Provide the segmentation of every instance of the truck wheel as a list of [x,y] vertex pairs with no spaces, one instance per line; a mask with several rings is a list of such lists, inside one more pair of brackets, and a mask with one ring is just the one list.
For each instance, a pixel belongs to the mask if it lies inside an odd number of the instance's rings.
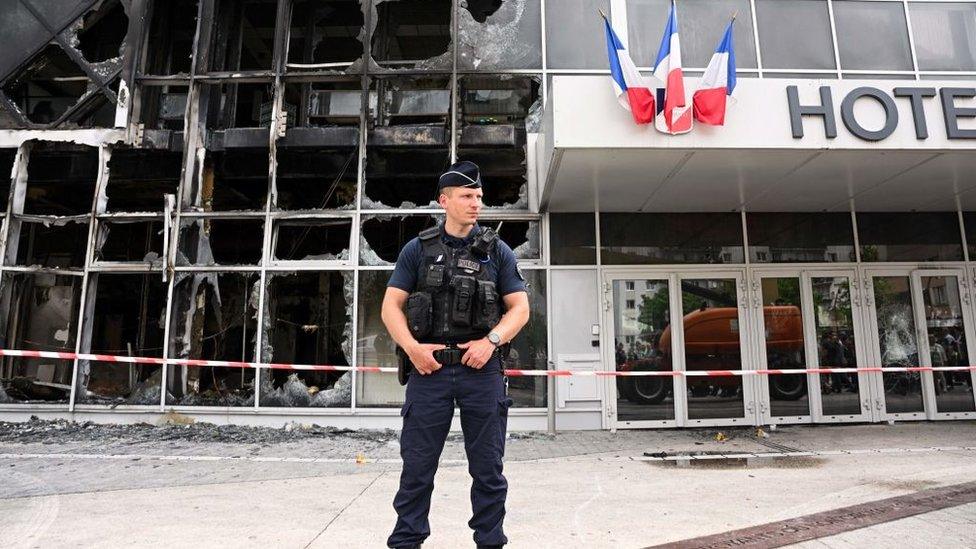
[[800,399],[807,393],[806,386],[806,379],[804,375],[777,375],[775,376],[770,376],[769,385],[769,390],[771,398],[775,400],[781,400],[794,401]]
[[[654,376],[637,376],[630,378],[629,399],[636,404],[648,405],[657,404],[664,400],[669,393],[671,382],[671,378]],[[651,369],[646,367],[638,367],[637,370],[642,370],[647,371]]]

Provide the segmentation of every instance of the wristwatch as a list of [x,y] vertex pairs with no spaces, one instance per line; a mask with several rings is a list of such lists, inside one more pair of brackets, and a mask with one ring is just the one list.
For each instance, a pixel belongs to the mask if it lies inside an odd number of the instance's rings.
[[491,332],[487,335],[487,339],[497,348],[501,345],[501,337],[496,332]]

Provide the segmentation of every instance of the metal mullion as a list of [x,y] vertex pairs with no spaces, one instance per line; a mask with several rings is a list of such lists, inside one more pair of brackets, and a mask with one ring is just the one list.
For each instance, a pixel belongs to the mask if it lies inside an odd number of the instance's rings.
[[[85,319],[92,317],[87,313],[89,307],[94,308],[94,298],[89,304],[88,293],[90,267],[94,257],[95,237],[94,239],[96,225],[95,216],[97,209],[97,200],[101,191],[107,183],[108,175],[108,164],[111,157],[111,150],[104,144],[99,147],[98,172],[89,216],[88,239],[81,283],[81,294],[79,298],[79,307],[76,330],[75,353],[80,353],[84,336]],[[68,411],[73,413],[76,400],[79,369],[79,361],[76,357],[72,362],[72,377]],[[89,360],[89,370],[92,365]]]
[[753,40],[756,53],[758,77],[763,79],[763,64],[759,38],[758,21],[756,10],[756,0],[750,0],[751,18],[753,29]]
[[918,62],[914,34],[908,1],[906,0],[902,0],[903,7],[909,41],[910,50],[913,67],[916,81],[921,79],[919,71],[920,68]]
[[189,219],[264,219],[267,215],[267,211],[214,211],[210,212],[196,210],[198,211],[183,211],[181,217]]
[[835,73],[838,79],[843,79],[842,68],[839,55],[839,45],[837,37],[833,6],[833,0],[827,0],[828,15],[829,19],[835,63]]
[[541,90],[544,107],[548,105],[548,75],[547,52],[546,13],[546,6],[547,0],[540,0],[540,27],[541,61],[542,79]]

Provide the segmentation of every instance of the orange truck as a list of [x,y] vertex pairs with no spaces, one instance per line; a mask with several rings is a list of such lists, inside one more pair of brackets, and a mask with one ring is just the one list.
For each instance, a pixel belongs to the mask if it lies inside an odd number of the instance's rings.
[[[684,346],[686,369],[690,371],[713,370],[737,370],[742,368],[738,312],[734,306],[697,309],[684,316]],[[766,333],[767,366],[776,369],[796,369],[804,367],[804,348],[802,318],[798,307],[790,305],[773,305],[763,307]],[[673,385],[670,377],[633,376],[617,378],[619,391],[622,396],[637,404],[658,404],[672,392]],[[647,370],[672,371],[672,333],[669,325],[662,331],[658,341],[655,356],[626,361],[616,366],[619,371],[636,371]],[[807,393],[805,375],[769,375],[769,390],[772,398],[778,400],[797,400]],[[726,394],[740,387],[740,377],[690,377],[687,384],[693,396],[707,396],[711,394]]]

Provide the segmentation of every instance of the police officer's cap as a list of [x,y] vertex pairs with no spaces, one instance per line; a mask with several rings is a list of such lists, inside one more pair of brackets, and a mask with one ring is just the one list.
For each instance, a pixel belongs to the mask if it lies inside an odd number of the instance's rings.
[[438,183],[438,193],[446,187],[482,188],[482,184],[480,176],[480,171],[477,165],[470,161],[463,160],[455,163],[445,172],[440,177]]

